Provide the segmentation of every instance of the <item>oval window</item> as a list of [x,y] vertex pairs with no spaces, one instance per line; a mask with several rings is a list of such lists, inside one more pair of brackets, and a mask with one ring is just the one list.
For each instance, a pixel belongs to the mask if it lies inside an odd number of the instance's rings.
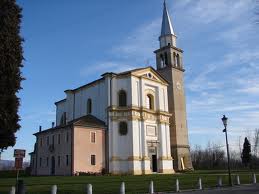
[[127,123],[125,122],[120,122],[119,125],[119,131],[120,135],[127,135],[128,130],[127,127]]

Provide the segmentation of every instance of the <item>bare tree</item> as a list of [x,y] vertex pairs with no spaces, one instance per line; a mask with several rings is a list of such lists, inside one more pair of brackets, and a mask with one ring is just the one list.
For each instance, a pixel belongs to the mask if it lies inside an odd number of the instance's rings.
[[254,132],[254,137],[253,144],[254,142],[253,147],[253,155],[256,157],[258,157],[258,148],[259,144],[258,146],[259,142],[259,129],[255,129]]

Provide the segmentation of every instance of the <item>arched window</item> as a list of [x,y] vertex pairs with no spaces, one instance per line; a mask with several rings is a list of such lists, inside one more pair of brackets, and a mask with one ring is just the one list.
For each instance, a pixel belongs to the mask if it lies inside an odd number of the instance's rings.
[[127,105],[127,95],[125,91],[123,90],[121,90],[118,95],[119,99],[119,106],[122,107],[126,107]]
[[66,112],[63,112],[63,113],[60,120],[60,125],[66,125]]
[[168,65],[168,57],[166,52],[164,53],[165,59],[165,66]]
[[183,68],[183,59],[180,55],[180,68]]
[[123,121],[124,122],[120,122],[119,125],[119,134],[122,136],[127,135],[128,132],[127,123]]
[[165,67],[164,62],[164,58],[162,54],[160,54],[160,58],[161,68]]
[[177,59],[177,66],[180,67],[180,57],[178,53],[176,57]]
[[146,105],[147,109],[149,109],[153,110],[154,108],[154,99],[153,95],[149,94],[146,96]]
[[91,114],[92,112],[92,100],[89,98],[87,101],[87,114]]
[[176,60],[177,62],[175,51],[173,54],[173,64],[176,68],[177,67],[177,63]]

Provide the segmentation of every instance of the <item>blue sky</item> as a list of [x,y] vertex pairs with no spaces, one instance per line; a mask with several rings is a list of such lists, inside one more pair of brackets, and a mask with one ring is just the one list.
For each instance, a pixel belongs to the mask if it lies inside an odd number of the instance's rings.
[[[25,59],[22,71],[26,80],[22,82],[23,89],[19,94],[21,101],[20,111],[22,128],[17,134],[17,143],[15,148],[24,148],[28,152],[32,151],[35,140],[33,133],[37,131],[39,124],[48,129],[55,120],[55,109],[54,102],[64,98],[64,90],[74,88],[94,80],[107,70],[116,72],[149,65],[155,66],[155,57],[153,53],[159,46],[158,38],[161,26],[162,10],[162,0],[117,0],[103,1],[99,0],[91,1],[78,0],[73,2],[68,0],[58,1],[27,1],[17,0],[23,9],[22,35],[25,39],[24,46],[24,53]],[[222,129],[221,117],[225,113],[229,118],[230,148],[236,150],[239,137],[249,136],[253,129],[259,128],[259,38],[258,34],[259,26],[255,24],[254,9],[254,0],[168,0],[167,3],[175,31],[178,37],[178,46],[184,50],[185,80],[189,133],[191,147],[197,145],[206,146],[208,141],[224,146],[224,136]],[[2,154],[2,159],[12,159],[13,148],[10,148]]]

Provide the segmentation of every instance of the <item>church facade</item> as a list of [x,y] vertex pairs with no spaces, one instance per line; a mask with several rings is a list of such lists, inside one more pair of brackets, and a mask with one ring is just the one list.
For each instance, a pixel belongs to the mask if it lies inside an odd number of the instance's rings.
[[81,172],[100,172],[105,171],[114,174],[150,174],[155,172],[162,173],[173,173],[178,170],[192,169],[186,117],[186,107],[184,89],[184,72],[182,58],[183,51],[176,46],[176,36],[173,29],[166,5],[164,2],[163,19],[160,39],[160,48],[155,51],[157,67],[156,69],[151,67],[141,68],[119,73],[108,72],[103,74],[101,78],[78,88],[65,91],[66,98],[55,103],[56,107],[56,125],[51,128],[35,133],[36,139],[34,150],[31,154],[31,167],[33,175],[75,175]]

